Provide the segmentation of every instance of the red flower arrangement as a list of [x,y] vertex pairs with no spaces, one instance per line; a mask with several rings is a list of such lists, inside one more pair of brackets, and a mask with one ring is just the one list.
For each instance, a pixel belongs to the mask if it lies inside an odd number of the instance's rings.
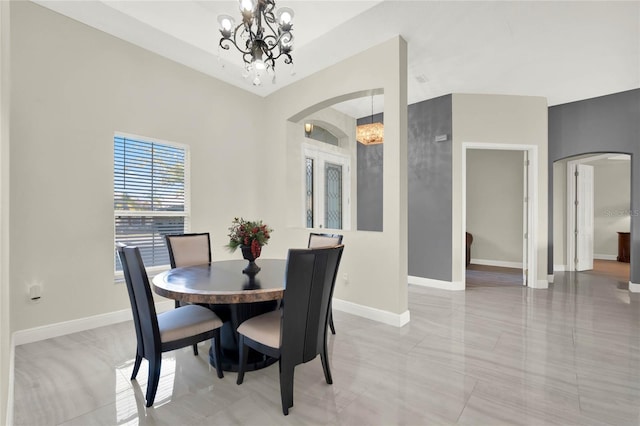
[[252,255],[257,259],[260,255],[262,246],[267,244],[271,233],[273,230],[261,221],[247,221],[242,218],[233,218],[232,226],[228,228],[230,232],[228,235],[230,240],[226,247],[233,253],[239,246],[250,246]]

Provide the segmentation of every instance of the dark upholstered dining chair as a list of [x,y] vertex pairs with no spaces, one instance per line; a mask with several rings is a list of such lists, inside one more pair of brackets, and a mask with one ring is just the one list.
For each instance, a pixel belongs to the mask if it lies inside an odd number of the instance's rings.
[[[222,322],[215,313],[205,307],[197,305],[187,305],[157,315],[147,274],[138,247],[118,244],[117,249],[122,265],[132,310],[137,340],[137,349],[131,380],[135,380],[143,358],[149,361],[148,381],[146,395],[146,406],[150,408],[153,404],[159,381],[162,357],[161,353],[193,345],[205,340],[214,339],[214,348],[216,359],[220,359],[220,329]],[[221,368],[217,366],[217,374],[220,379],[224,376]]]
[[[342,244],[343,235],[337,234],[310,233],[308,243],[308,248],[314,248],[334,246]],[[329,326],[332,334],[336,335],[332,312],[332,308],[330,306],[329,313]]]
[[243,382],[249,347],[268,356],[279,359],[280,375],[280,388],[283,414],[287,415],[293,404],[294,366],[310,361],[320,354],[326,382],[332,385],[332,379],[327,351],[327,326],[330,303],[344,246],[338,246],[314,249],[290,249],[288,254],[283,308],[254,317],[242,323],[237,329],[239,336],[240,365],[238,370],[237,385]]

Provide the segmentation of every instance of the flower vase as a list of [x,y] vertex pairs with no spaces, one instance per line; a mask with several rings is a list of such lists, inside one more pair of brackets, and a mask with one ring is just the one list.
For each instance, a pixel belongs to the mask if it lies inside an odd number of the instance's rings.
[[249,261],[248,265],[244,270],[243,268],[243,273],[250,274],[256,274],[261,268],[255,263],[255,259],[260,256],[258,252],[258,256],[254,256],[250,246],[241,245],[240,247],[243,255],[243,258]]

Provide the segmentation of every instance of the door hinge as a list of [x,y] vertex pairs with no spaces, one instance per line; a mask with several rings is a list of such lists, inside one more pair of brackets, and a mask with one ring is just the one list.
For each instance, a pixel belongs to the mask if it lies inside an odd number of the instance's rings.
[[579,176],[579,172],[577,171],[576,170],[574,175],[577,177]]

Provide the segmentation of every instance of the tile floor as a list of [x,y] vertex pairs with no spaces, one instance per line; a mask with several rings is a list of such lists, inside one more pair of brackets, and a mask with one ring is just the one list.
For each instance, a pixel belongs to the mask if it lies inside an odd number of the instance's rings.
[[276,365],[246,375],[243,386],[235,385],[236,373],[226,373],[224,379],[218,379],[207,361],[208,343],[201,345],[200,357],[194,357],[190,348],[168,353],[163,358],[162,375],[154,407],[145,408],[146,361],[136,381],[129,381],[135,347],[133,323],[128,322],[16,347],[14,425],[203,425],[232,424],[261,425],[382,425],[465,424],[484,425],[517,424],[540,425],[640,425],[640,294],[629,294],[626,282],[615,276],[589,273],[558,273],[549,290],[532,290],[516,285],[474,285],[461,293],[409,286],[411,323],[400,329],[335,311],[336,335],[329,338],[334,385],[325,384],[319,358],[296,369],[294,406],[286,418],[281,413]]

